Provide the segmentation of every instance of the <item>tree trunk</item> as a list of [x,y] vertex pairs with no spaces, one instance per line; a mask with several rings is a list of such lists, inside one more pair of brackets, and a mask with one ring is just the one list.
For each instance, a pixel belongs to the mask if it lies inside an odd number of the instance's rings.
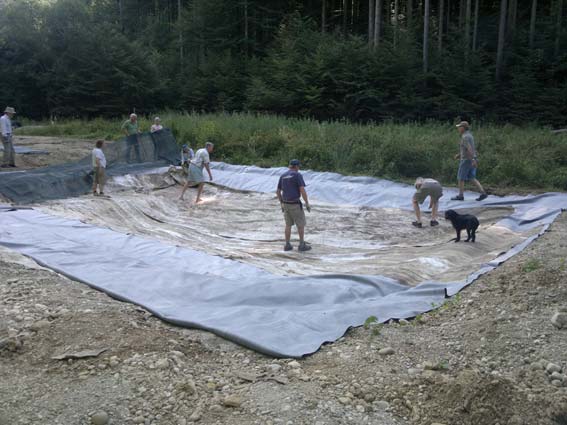
[[479,4],[480,0],[476,0],[475,3],[474,21],[473,28],[473,40],[472,51],[476,51],[477,47],[478,31],[479,9]]
[[376,0],[375,5],[375,14],[374,37],[374,47],[378,47],[380,43],[380,38],[382,30],[382,23],[383,19],[382,15],[383,11],[383,0]]
[[345,38],[348,32],[348,0],[343,0],[343,29]]
[[466,0],[465,21],[465,35],[464,39],[465,47],[465,57],[468,58],[468,56],[470,48],[470,44],[471,16],[471,12],[472,0]]
[[368,40],[369,46],[373,46],[374,32],[375,8],[375,0],[369,0],[369,4],[368,25]]
[[459,3],[459,14],[458,25],[459,31],[462,31],[464,18],[465,4],[465,0],[460,0]]
[[530,23],[529,44],[530,49],[534,49],[535,33],[536,22],[537,12],[537,0],[532,0],[531,14]]
[[117,0],[119,12],[119,21],[121,32],[124,33],[123,13],[123,9],[122,0]]
[[408,0],[407,3],[407,12],[406,10],[407,18],[407,26],[408,28],[412,28],[413,22],[413,0]]
[[184,55],[183,46],[183,35],[181,23],[181,17],[182,9],[181,0],[178,0],[177,9],[178,14],[177,19],[179,34],[179,47],[180,61],[181,67],[183,64]]
[[505,45],[506,26],[507,4],[507,0],[501,0],[500,7],[500,14],[498,36],[498,43],[496,61],[496,72],[495,74],[497,82],[500,80],[503,62],[503,57]]
[[393,22],[394,28],[394,47],[396,47],[398,42],[399,32],[399,0],[394,0],[394,18]]
[[326,17],[327,13],[326,10],[326,6],[327,0],[322,0],[321,13],[321,32],[324,33],[325,33],[326,29]]
[[557,11],[556,32],[555,47],[554,51],[556,59],[559,55],[560,49],[560,44],[562,28],[562,20],[563,4],[563,0],[558,0]]
[[438,50],[439,54],[441,54],[443,41],[443,36],[444,14],[444,0],[439,0],[439,11],[438,36]]
[[430,4],[430,0],[424,0],[424,15],[423,46],[423,72],[426,73],[428,72],[428,59],[429,37],[429,24]]

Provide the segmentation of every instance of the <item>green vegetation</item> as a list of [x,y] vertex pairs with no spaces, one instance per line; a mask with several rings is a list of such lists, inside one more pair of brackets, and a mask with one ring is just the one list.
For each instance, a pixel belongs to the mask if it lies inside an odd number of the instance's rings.
[[369,316],[365,321],[363,326],[364,326],[365,329],[367,329],[369,328],[371,324],[375,324],[377,321],[377,317],[375,316]]
[[[498,15],[507,15],[498,2],[478,2],[478,14],[465,11],[467,2],[343,0],[151,0],[0,0],[0,98],[3,106],[9,103],[25,116],[36,119],[51,117],[116,117],[134,111],[147,115],[166,108],[204,112],[247,111],[313,118],[324,121],[345,119],[354,122],[425,122],[429,120],[453,121],[460,117],[473,122],[524,123],[564,126],[567,113],[567,32],[565,28],[565,2],[540,3],[532,16],[530,5],[522,4],[517,14],[517,0],[511,1],[500,57],[502,61],[497,64]],[[370,24],[374,2],[384,9],[375,18],[376,38]],[[424,7],[430,7],[429,33],[424,34]],[[440,7],[444,4],[444,20],[439,20]]]
[[[458,162],[453,159],[457,149],[459,137],[452,123],[400,124],[388,123],[363,125],[340,122],[320,122],[313,120],[249,114],[182,114],[165,112],[160,115],[166,126],[172,129],[179,143],[188,143],[193,147],[199,147],[209,140],[216,145],[214,158],[229,163],[267,167],[286,165],[290,157],[302,160],[304,167],[315,170],[372,176],[407,181],[419,176],[436,178],[446,185],[454,185]],[[567,190],[567,134],[554,135],[544,128],[485,125],[473,128],[478,147],[480,162],[479,179],[493,188],[519,188]],[[107,120],[97,119],[90,121],[60,121],[54,125],[31,126],[20,129],[19,134],[115,139],[121,137],[120,128],[121,120]],[[149,129],[149,119],[141,119],[142,128]]]
[[537,258],[533,258],[528,260],[522,265],[522,271],[525,273],[529,273],[535,271],[539,269],[543,266],[542,262],[538,259]]

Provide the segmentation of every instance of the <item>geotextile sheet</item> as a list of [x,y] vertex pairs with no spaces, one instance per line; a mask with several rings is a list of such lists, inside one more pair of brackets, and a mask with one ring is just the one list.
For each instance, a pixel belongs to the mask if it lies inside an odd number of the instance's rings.
[[[273,197],[278,177],[285,170],[213,164],[215,183],[231,189],[257,192],[239,197],[229,191],[215,192],[208,186],[204,194],[216,193],[218,200],[192,209],[183,204],[165,210],[168,193],[146,205],[142,199],[149,194],[115,194],[111,200],[94,200],[93,211],[104,203],[112,203],[111,212],[122,205],[130,205],[153,223],[139,221],[133,235],[119,222],[108,224],[112,229],[104,227],[104,210],[99,221],[88,214],[88,205],[77,205],[83,198],[68,200],[66,204],[45,205],[45,211],[0,209],[0,244],[29,256],[41,264],[108,293],[115,297],[141,305],[163,319],[179,325],[202,328],[266,354],[281,357],[298,357],[315,352],[325,342],[336,340],[350,327],[362,325],[369,316],[376,316],[379,321],[413,317],[443,303],[447,295],[452,295],[521,250],[540,234],[567,205],[567,196],[561,193],[532,196],[491,197],[480,203],[473,200],[473,194],[467,193],[465,202],[449,201],[454,191],[446,190],[441,202],[441,210],[452,208],[478,212],[482,225],[475,245],[447,243],[453,232],[442,222],[443,229],[415,229],[374,246],[364,245],[364,234],[370,230],[363,227],[351,249],[382,253],[371,258],[376,267],[362,270],[375,273],[362,275],[347,267],[337,255],[332,261],[318,253],[337,243],[337,234],[313,240],[314,249],[303,257],[295,251],[284,262],[294,264],[282,277],[275,273],[281,258],[281,242],[275,233],[264,240],[249,242],[254,232],[263,233],[261,218],[273,214],[283,227],[283,220]],[[411,222],[411,200],[413,187],[377,179],[305,171],[304,175],[314,211],[308,216],[307,239],[310,235],[310,221],[316,229],[318,210],[343,209],[344,220],[355,216],[353,223],[369,219],[362,212],[384,209]],[[208,234],[184,243],[185,236],[172,233],[181,226],[183,215],[172,226],[167,217],[187,209],[187,220],[197,220],[190,233],[207,226],[207,208],[216,222],[222,223],[222,207],[236,211],[233,216],[227,215],[225,237],[238,232],[237,237],[253,246],[236,261],[225,251],[207,248],[222,243]],[[451,269],[422,274],[396,266],[412,256],[442,259],[455,266],[463,256],[474,265],[473,269],[463,268],[453,275]],[[273,206],[252,220],[252,228],[245,227],[247,214],[259,201]],[[317,270],[324,262],[333,263],[329,273],[300,274]],[[340,221],[324,219],[329,233]],[[426,246],[431,237],[444,241],[436,246]],[[382,255],[391,259],[392,268],[379,261]],[[258,243],[263,243],[265,254],[258,255]],[[405,239],[418,237],[424,241],[419,244]],[[416,245],[424,245],[428,255],[421,253]],[[95,225],[81,222],[77,219],[94,220]],[[65,217],[66,208],[75,218]],[[230,204],[232,198],[245,204]],[[426,268],[417,261],[415,269]],[[402,221],[394,221],[394,226],[403,226]],[[238,245],[231,245],[231,251],[238,251]],[[353,238],[350,229],[345,240]],[[301,270],[303,261],[310,266]],[[387,221],[381,233],[390,226]]]

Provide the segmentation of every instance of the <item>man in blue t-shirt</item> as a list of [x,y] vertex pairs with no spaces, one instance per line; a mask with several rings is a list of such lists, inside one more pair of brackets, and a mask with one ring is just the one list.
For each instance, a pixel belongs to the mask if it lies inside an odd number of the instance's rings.
[[298,251],[307,251],[312,248],[304,240],[304,232],[306,220],[301,201],[301,197],[305,203],[305,207],[309,213],[311,211],[307,194],[305,190],[305,183],[302,176],[299,172],[300,160],[294,159],[289,162],[289,170],[282,175],[279,180],[276,193],[281,205],[285,220],[285,242],[284,251],[291,251],[293,247],[290,242],[291,234],[291,226],[296,225],[300,241]]

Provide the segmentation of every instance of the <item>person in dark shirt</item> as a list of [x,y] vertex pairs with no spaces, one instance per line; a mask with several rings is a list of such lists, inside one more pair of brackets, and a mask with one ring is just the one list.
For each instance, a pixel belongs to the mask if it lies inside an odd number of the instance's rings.
[[285,242],[284,251],[291,251],[293,247],[290,242],[292,225],[296,225],[300,241],[297,251],[307,251],[312,248],[304,240],[304,232],[306,220],[301,199],[305,202],[305,208],[309,213],[311,210],[305,188],[305,183],[299,170],[300,164],[300,160],[294,159],[289,162],[289,170],[282,175],[279,180],[276,193],[281,205],[282,212],[284,213],[285,223]]

